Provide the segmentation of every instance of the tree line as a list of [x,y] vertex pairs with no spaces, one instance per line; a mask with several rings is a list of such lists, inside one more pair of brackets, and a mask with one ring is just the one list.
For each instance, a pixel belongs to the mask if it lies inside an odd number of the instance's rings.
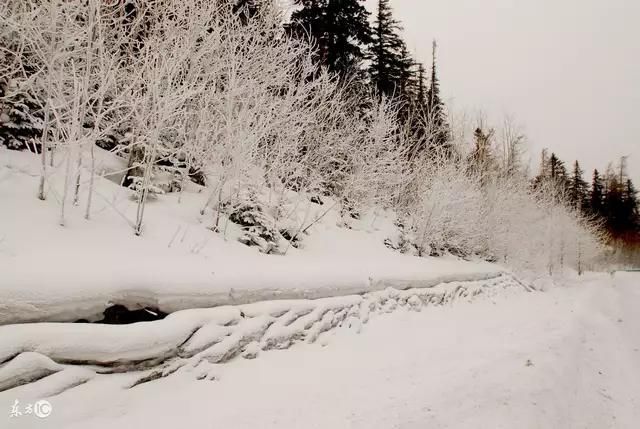
[[559,189],[568,204],[575,210],[583,214],[602,226],[607,231],[609,243],[619,248],[623,256],[631,256],[640,250],[640,216],[637,191],[632,180],[627,174],[626,163],[626,157],[622,157],[615,167],[611,162],[603,173],[595,168],[590,178],[586,178],[578,160],[574,161],[569,171],[563,161],[554,153],[548,154],[547,150],[542,151],[539,172],[533,180],[533,186],[539,186],[544,182],[553,182]]

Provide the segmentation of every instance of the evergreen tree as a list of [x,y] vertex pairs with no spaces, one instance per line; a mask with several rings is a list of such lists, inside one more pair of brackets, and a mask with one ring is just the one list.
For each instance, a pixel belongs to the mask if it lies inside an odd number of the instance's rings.
[[407,63],[406,46],[399,33],[402,29],[398,21],[394,19],[388,0],[378,0],[378,10],[373,30],[373,40],[371,52],[371,64],[369,69],[373,85],[381,96],[400,96],[403,85],[402,81],[406,75]]
[[547,151],[545,148],[542,152],[542,157],[540,169],[540,172],[533,181],[533,186],[536,188],[543,184],[549,184],[553,185],[555,198],[563,198],[563,194],[568,190],[569,184],[566,168],[563,161],[561,161],[554,152],[549,156],[547,156]]
[[400,58],[401,58],[398,69],[399,81],[398,95],[402,97],[406,103],[415,103],[418,95],[418,90],[419,84],[418,79],[419,77],[416,68],[416,63],[411,56],[405,45],[401,47],[400,54]]
[[441,98],[440,92],[439,79],[437,74],[436,55],[437,44],[434,39],[432,51],[432,68],[430,84],[427,95],[427,112],[431,127],[434,133],[434,144],[438,147],[447,147],[450,139],[450,131],[447,119],[446,109],[444,103]]
[[553,152],[549,159],[547,177],[559,186],[561,190],[566,190],[567,186],[567,175],[566,168],[563,161],[561,161]]
[[411,119],[410,127],[413,140],[416,142],[413,150],[408,153],[409,158],[414,158],[424,153],[429,146],[426,120],[426,105],[427,87],[425,83],[426,78],[424,65],[420,63],[416,63],[417,70],[413,78],[414,82],[413,84],[415,93],[411,102],[407,104],[409,108],[407,115]]
[[416,101],[418,106],[422,109],[426,109],[427,103],[427,96],[428,90],[425,84],[426,75],[425,77],[426,71],[422,63],[418,63],[418,74],[417,78],[418,82],[417,87]]
[[624,213],[625,213],[627,222],[627,229],[631,232],[636,234],[640,233],[640,219],[639,206],[636,189],[631,179],[628,178],[624,186],[622,197]]
[[574,164],[573,172],[568,182],[569,201],[572,207],[577,210],[582,210],[586,208],[588,185],[583,178],[583,171],[580,167],[579,162],[576,160]]
[[42,110],[38,101],[30,94],[20,90],[17,84],[17,79],[13,79],[10,83],[5,80],[0,80],[0,145],[15,150],[25,150],[40,151],[40,141],[43,131],[43,117]]
[[597,169],[595,169],[593,175],[590,196],[589,200],[590,204],[590,211],[593,216],[602,217],[604,214],[603,199],[604,201],[604,186],[602,180],[599,173]]
[[622,198],[623,196],[623,183],[619,180],[619,176],[609,167],[606,174],[604,200],[604,213],[606,221],[606,226],[613,238],[619,238],[625,228],[624,211]]
[[418,102],[419,80],[417,65],[404,45],[400,51],[400,56],[401,60],[398,67],[398,81],[395,94],[399,102],[399,118],[404,124],[408,121],[413,121],[409,124],[414,134],[418,131]]
[[295,0],[293,4],[302,7],[292,14],[291,23],[287,26],[291,32],[301,37],[311,36],[317,45],[319,61],[331,71],[343,76],[349,75],[356,71],[366,56],[366,50],[371,42],[371,30],[368,20],[369,13],[363,5],[363,0]]

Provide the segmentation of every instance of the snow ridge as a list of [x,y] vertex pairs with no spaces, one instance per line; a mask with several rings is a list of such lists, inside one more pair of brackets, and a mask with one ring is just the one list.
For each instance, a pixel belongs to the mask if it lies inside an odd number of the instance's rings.
[[138,374],[128,388],[166,376],[178,371],[193,371],[197,379],[216,379],[211,365],[224,363],[239,356],[249,359],[255,358],[260,352],[272,349],[286,349],[298,342],[316,342],[323,332],[342,327],[353,329],[358,333],[373,315],[399,310],[420,311],[424,307],[447,304],[459,300],[472,300],[479,296],[492,296],[506,289],[532,291],[510,274],[504,273],[490,279],[444,283],[428,288],[416,288],[401,290],[390,288],[365,294],[333,297],[310,300],[285,300],[258,302],[251,304],[179,311],[168,316],[163,320],[125,325],[42,323],[0,326],[0,390],[22,395],[53,395],[106,374],[129,372]]

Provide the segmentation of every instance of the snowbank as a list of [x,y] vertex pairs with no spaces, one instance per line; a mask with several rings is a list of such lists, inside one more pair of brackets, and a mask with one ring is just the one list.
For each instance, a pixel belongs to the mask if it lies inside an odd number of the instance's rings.
[[244,305],[178,311],[159,321],[120,325],[54,323],[36,323],[0,326],[0,392],[34,382],[42,389],[56,390],[52,387],[41,387],[48,378],[55,384],[60,380],[70,384],[68,370],[72,368],[82,368],[84,372],[80,373],[85,381],[97,374],[142,371],[134,385],[168,375],[182,368],[193,368],[226,362],[239,355],[254,359],[262,350],[285,349],[297,342],[314,342],[322,333],[340,326],[347,326],[358,330],[374,314],[392,312],[402,308],[412,311],[420,311],[424,306],[441,305],[461,299],[469,300],[479,295],[491,295],[506,289],[525,291],[524,287],[509,275],[503,275],[490,280],[441,284],[430,288],[401,290],[389,288],[377,292],[312,300],[289,300],[261,302]]
[[[54,175],[48,178],[47,201],[40,201],[36,197],[40,160],[33,154],[0,149],[0,324],[43,321],[97,320],[108,305],[122,304],[132,309],[150,305],[168,313],[184,309],[240,304],[273,299],[307,299],[360,294],[392,287],[399,289],[426,287],[453,280],[478,280],[496,277],[504,270],[496,265],[480,262],[468,262],[452,258],[421,258],[400,254],[384,247],[383,240],[398,233],[390,215],[383,213],[366,217],[345,228],[337,213],[332,212],[311,228],[300,249],[291,248],[286,256],[265,255],[236,241],[238,230],[230,223],[226,234],[210,231],[213,220],[211,214],[199,215],[207,196],[194,184],[184,193],[162,195],[148,204],[143,237],[133,235],[130,223],[135,217],[135,207],[130,191],[105,178],[98,178],[89,221],[84,219],[88,172],[83,178],[79,206],[67,205],[64,228],[60,223],[61,177]],[[117,178],[114,171],[124,166],[122,160],[109,153],[99,150],[97,171]],[[57,162],[64,162],[64,156],[58,155]]]

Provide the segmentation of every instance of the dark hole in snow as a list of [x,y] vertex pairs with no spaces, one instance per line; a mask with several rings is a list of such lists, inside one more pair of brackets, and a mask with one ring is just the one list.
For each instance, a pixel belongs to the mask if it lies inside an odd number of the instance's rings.
[[[164,319],[168,314],[151,307],[145,307],[141,309],[131,310],[127,309],[124,305],[117,305],[113,305],[105,309],[103,313],[103,319],[93,323],[110,324],[130,324],[138,322],[144,322]],[[76,320],[77,323],[87,323],[88,321],[84,319]]]

